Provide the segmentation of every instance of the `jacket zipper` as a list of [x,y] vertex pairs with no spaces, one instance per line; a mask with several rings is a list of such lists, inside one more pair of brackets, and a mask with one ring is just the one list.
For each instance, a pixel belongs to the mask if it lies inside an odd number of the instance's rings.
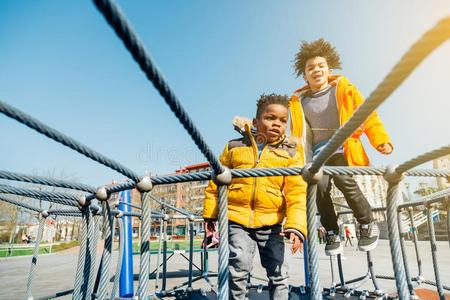
[[[257,178],[258,177],[254,177],[253,180],[252,191],[252,195],[250,204],[251,210],[250,209],[249,223],[249,227],[252,228],[254,224],[254,204],[256,196]],[[252,141],[253,151],[254,149],[255,162],[252,168],[256,168],[259,162],[260,158],[259,154],[258,156],[258,151],[256,143],[253,139],[253,136],[251,140]],[[264,147],[261,152],[261,157],[262,155],[265,147]]]

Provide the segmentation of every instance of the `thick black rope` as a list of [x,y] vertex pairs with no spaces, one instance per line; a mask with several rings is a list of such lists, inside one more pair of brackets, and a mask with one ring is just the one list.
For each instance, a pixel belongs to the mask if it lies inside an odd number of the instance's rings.
[[344,142],[370,115],[376,108],[382,104],[413,71],[433,50],[439,46],[450,37],[450,17],[446,17],[437,24],[432,29],[427,32],[414,44],[410,48],[376,88],[343,126],[336,131],[327,144],[312,163],[310,170],[311,173],[316,173],[324,164],[328,159]]
[[447,145],[442,147],[423,154],[418,156],[417,157],[403,163],[396,168],[396,172],[401,173],[402,173],[419,165],[432,160],[448,154],[450,154],[450,145]]
[[78,202],[79,198],[72,194],[56,192],[42,191],[34,190],[30,189],[20,188],[12,186],[0,184],[0,192],[34,198],[48,201],[70,206],[78,206]]
[[0,178],[3,179],[18,181],[38,184],[57,187],[72,189],[94,193],[96,192],[96,188],[85,184],[78,183],[61,180],[46,177],[23,174],[5,171],[0,170]]
[[[294,167],[290,168],[268,168],[246,169],[232,169],[230,170],[234,178],[251,177],[278,176],[290,176],[301,175],[302,168],[298,167]],[[204,172],[192,173],[188,173],[155,177],[151,178],[153,185],[179,183],[184,182],[210,180],[211,178],[211,171],[202,171]],[[326,166],[322,168],[325,175],[367,175],[380,176],[384,175],[385,168],[361,167],[338,167]],[[421,170],[410,170],[404,173],[407,176],[432,177],[450,177],[450,170],[419,169]],[[107,188],[108,192],[116,192],[129,189],[131,185],[127,183],[123,183],[123,184]]]
[[0,112],[10,117],[52,139],[76,151],[91,159],[100,163],[112,169],[137,182],[139,182],[139,176],[131,170],[115,161],[83,145],[74,139],[52,128],[47,125],[14,107],[0,100]]
[[4,194],[0,194],[0,201],[6,202],[14,205],[19,206],[23,208],[33,212],[38,213],[42,211],[43,210],[39,208],[24,202],[13,198],[9,196]]
[[165,80],[152,60],[151,57],[126,19],[118,6],[111,1],[105,0],[93,0],[96,6],[119,37],[147,77],[158,91],[172,111],[186,130],[202,153],[211,165],[214,171],[218,174],[222,172],[222,166],[204,140],[187,113],[182,106],[180,102]]

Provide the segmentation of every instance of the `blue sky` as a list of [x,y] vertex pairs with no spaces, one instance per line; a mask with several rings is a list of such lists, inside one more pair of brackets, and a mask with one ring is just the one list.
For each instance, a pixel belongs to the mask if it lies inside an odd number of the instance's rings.
[[[305,3],[298,1],[265,1],[258,1],[122,1],[118,2],[153,58],[214,152],[219,154],[227,140],[236,136],[230,123],[234,115],[253,116],[258,95],[271,92],[289,94],[304,83],[293,75],[292,62],[300,41],[323,37],[333,43],[342,56],[343,72],[367,97],[409,47],[441,18],[450,15],[450,1],[328,1]],[[51,126],[142,174],[148,171],[159,174],[171,172],[181,166],[203,161],[201,154],[116,36],[90,1],[0,1],[0,98]],[[378,110],[395,144],[395,152],[387,158],[369,150],[373,164],[378,166],[402,162],[424,152],[447,144],[450,139],[449,121],[450,101],[447,89],[450,76],[450,43],[446,42],[427,59]],[[124,176],[100,165],[0,114],[0,168],[9,171],[66,177],[94,185],[99,185]]]

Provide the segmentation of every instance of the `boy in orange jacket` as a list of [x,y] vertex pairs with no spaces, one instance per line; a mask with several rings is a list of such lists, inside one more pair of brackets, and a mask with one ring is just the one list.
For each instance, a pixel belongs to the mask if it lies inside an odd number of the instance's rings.
[[[313,158],[322,150],[337,129],[347,122],[364,100],[358,89],[343,76],[332,76],[332,69],[341,69],[340,58],[334,47],[323,39],[319,39],[310,43],[302,41],[299,52],[296,54],[294,67],[297,75],[303,77],[307,84],[295,92],[290,101],[291,123],[291,135],[301,138],[305,150],[311,145]],[[343,194],[359,223],[360,239],[358,243],[359,250],[370,251],[377,246],[379,231],[377,225],[373,221],[371,206],[362,193],[353,177],[345,175],[329,176],[325,175],[317,185],[317,202],[318,210],[321,216],[321,222],[327,231],[327,240],[325,251],[328,256],[342,253],[342,249],[336,215],[330,194],[332,178],[337,187]],[[361,127],[354,132],[328,161],[325,165],[332,166],[369,166],[369,161],[359,137],[365,133],[373,147],[383,154],[389,154],[394,150],[391,141],[378,115],[374,111]],[[306,141],[308,134],[312,141]]]
[[[256,248],[257,246],[260,256],[262,265],[266,270],[269,281],[269,293],[271,299],[288,299],[288,279],[287,268],[284,262],[284,247],[283,234],[293,243],[292,254],[301,249],[302,243],[307,234],[306,217],[306,185],[301,176],[269,176],[264,177],[234,178],[228,188],[229,249],[230,299],[247,299],[247,278],[251,271]],[[257,104],[257,112],[252,124],[256,130],[253,134],[249,124],[244,125],[243,137],[228,142],[220,158],[221,163],[226,167],[235,169],[254,168],[287,167],[302,166],[303,162],[297,149],[297,145],[285,137],[285,131],[287,126],[289,101],[288,96],[270,95],[262,95]],[[203,216],[207,222],[207,226],[212,227],[218,213],[218,204],[217,187],[211,180],[205,192],[205,199]],[[284,226],[281,225],[285,218]]]

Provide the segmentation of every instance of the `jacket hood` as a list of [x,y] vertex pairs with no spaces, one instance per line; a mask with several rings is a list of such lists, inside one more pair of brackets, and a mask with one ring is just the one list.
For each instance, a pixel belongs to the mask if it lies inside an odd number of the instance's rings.
[[[343,84],[348,84],[349,82],[349,81],[345,76],[341,75],[333,75],[328,78],[328,83],[333,86],[337,86],[338,82],[340,82]],[[293,93],[296,95],[302,95],[308,91],[310,91],[311,90],[309,85],[307,84],[302,87],[298,89]]]

